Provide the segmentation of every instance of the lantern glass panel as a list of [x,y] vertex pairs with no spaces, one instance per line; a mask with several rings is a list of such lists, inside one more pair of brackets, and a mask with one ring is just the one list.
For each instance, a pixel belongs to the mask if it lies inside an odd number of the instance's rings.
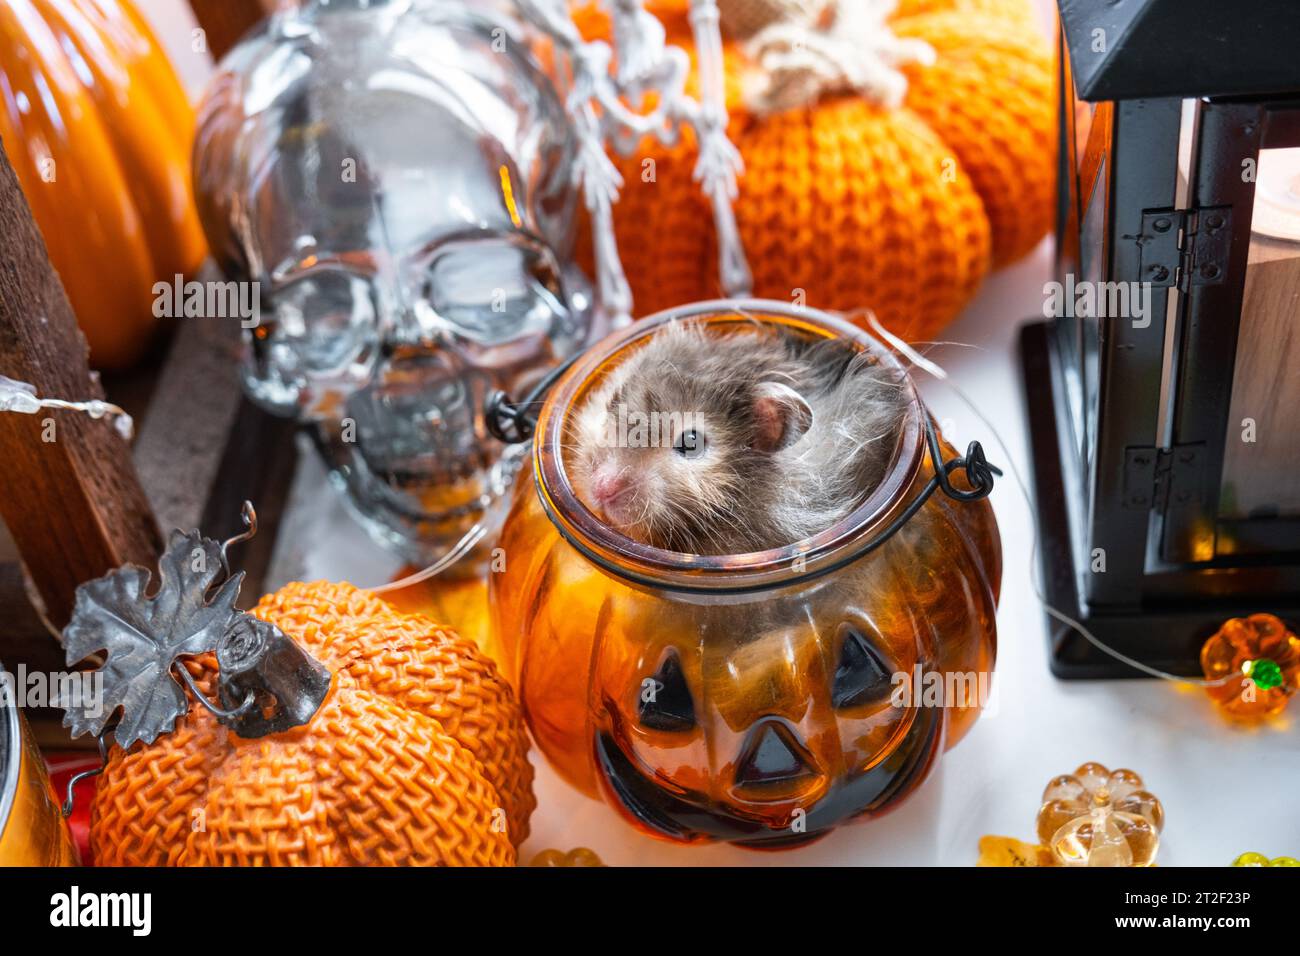
[[[1225,445],[1219,517],[1230,520],[1300,516],[1300,430],[1295,427],[1295,409],[1300,406],[1300,326],[1296,326],[1300,310],[1300,148],[1262,149],[1258,162],[1251,237]],[[1243,549],[1231,535],[1220,535],[1220,553],[1232,553]]]
[[[1068,251],[1061,259],[1061,270],[1079,284],[1098,283],[1104,279],[1106,256],[1108,146],[1107,125],[1110,120],[1110,104],[1090,103],[1077,98],[1071,83],[1073,153],[1075,158],[1073,191],[1078,203],[1072,228],[1077,229],[1077,242],[1068,241]],[[1097,415],[1099,325],[1096,316],[1077,314],[1068,287],[1065,314],[1056,316],[1062,377],[1072,434],[1072,444],[1084,473],[1090,468],[1096,436]]]

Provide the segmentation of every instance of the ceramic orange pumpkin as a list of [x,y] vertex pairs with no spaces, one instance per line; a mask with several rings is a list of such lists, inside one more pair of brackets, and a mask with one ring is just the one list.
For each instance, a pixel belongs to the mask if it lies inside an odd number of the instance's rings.
[[[1054,214],[1055,140],[1052,57],[1026,0],[901,0],[888,24],[897,38],[923,40],[935,50],[934,64],[906,66],[907,96],[897,108],[845,93],[828,94],[808,105],[758,117],[746,107],[746,85],[754,67],[734,29],[741,11],[783,6],[748,0],[730,0],[722,5],[729,133],[746,163],[734,210],[753,276],[753,295],[842,311],[871,308],[891,330],[914,341],[931,337],[969,301],[988,271],[1028,253],[1048,231]],[[614,157],[625,183],[613,216],[620,249],[639,315],[718,296],[713,223],[706,199],[692,178],[698,151],[688,135],[672,148],[648,141],[631,157]],[[652,0],[647,6],[663,20],[671,43],[691,50],[688,0]],[[587,37],[609,36],[609,22],[596,6],[583,4],[577,18]],[[821,9],[823,2],[790,6]]]
[[156,321],[153,314],[154,284],[196,270],[206,251],[189,190],[189,156],[194,113],[173,70],[132,0],[8,0],[0,6],[0,136],[88,342],[94,367],[114,370],[130,364],[144,352]]
[[[292,584],[262,599],[252,614],[276,626],[334,674],[328,694],[306,725],[255,739],[242,739],[195,702],[172,730],[151,744],[113,749],[92,809],[91,842],[99,865],[513,865],[534,805],[526,737],[513,693],[474,644],[418,616],[403,614],[350,584]],[[187,663],[207,697],[213,695],[216,673],[211,655]]]

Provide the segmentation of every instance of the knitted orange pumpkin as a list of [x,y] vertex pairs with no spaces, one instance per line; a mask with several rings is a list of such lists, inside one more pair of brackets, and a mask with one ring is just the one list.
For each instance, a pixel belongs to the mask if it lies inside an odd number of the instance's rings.
[[148,345],[153,327],[154,284],[197,269],[206,250],[189,190],[189,155],[194,113],[176,75],[132,0],[8,0],[0,5],[0,136],[88,342],[95,368],[120,368],[136,360]]
[[[722,7],[731,138],[745,159],[735,211],[759,297],[790,300],[801,296],[810,306],[835,310],[873,309],[889,328],[914,341],[932,336],[968,302],[988,270],[1024,255],[1047,233],[1054,212],[1055,136],[1052,58],[1026,0],[901,0],[887,25],[899,40],[923,40],[934,49],[935,63],[905,66],[906,96],[896,108],[850,93],[830,93],[807,105],[759,116],[747,105],[756,67],[738,33],[754,29],[744,17],[786,7],[824,8],[826,3],[774,4],[752,0],[723,0]],[[615,158],[625,183],[613,219],[638,315],[719,295],[714,230],[707,199],[692,178],[697,150],[688,134],[674,148],[647,141],[638,155]],[[690,50],[689,0],[652,0],[647,6],[664,21],[669,41]],[[587,37],[608,36],[608,20],[592,5],[578,10],[578,22]]]
[[[252,615],[275,625],[334,673],[328,695],[307,725],[256,739],[240,738],[195,702],[174,728],[151,744],[113,750],[92,807],[91,842],[99,865],[513,865],[534,807],[525,733],[512,691],[472,643],[418,616],[403,614],[350,584],[291,584],[261,600]],[[186,665],[209,698],[215,687],[214,660],[209,654]]]

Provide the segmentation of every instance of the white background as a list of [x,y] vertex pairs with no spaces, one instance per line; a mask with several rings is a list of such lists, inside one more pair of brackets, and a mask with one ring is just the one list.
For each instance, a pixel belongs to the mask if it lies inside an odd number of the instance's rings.
[[[1159,859],[1163,865],[1224,865],[1245,850],[1300,856],[1300,738],[1296,731],[1299,701],[1285,721],[1254,730],[1234,728],[1218,716],[1200,689],[1155,681],[1057,682],[1048,672],[1045,622],[1030,585],[1032,522],[1029,507],[1009,474],[992,495],[1002,534],[1005,560],[996,683],[999,705],[996,715],[984,717],[907,804],[885,818],[843,828],[812,847],[770,855],[724,847],[678,847],[643,837],[621,822],[611,809],[578,795],[554,777],[536,753],[538,806],[523,861],[542,848],[589,846],[610,864],[681,865],[879,864],[970,865],[976,860],[978,838],[987,832],[1031,839],[1040,795],[1048,779],[1089,760],[1136,769],[1165,804],[1167,819]],[[975,301],[943,337],[975,348],[944,347],[933,353],[966,392],[978,399],[1006,446],[1005,450],[943,385],[923,381],[923,390],[956,448],[979,437],[992,461],[1014,464],[1028,481],[1025,420],[1015,349],[1016,327],[1027,318],[1042,315],[1043,283],[1051,277],[1050,245],[1046,242],[1028,259],[990,278]],[[335,498],[314,458],[307,456],[297,478],[280,567],[294,567],[308,578],[344,578],[363,585],[382,582],[397,564],[363,537]],[[199,92],[211,66],[188,48],[193,19],[183,0],[142,0],[192,91]],[[1046,34],[1053,0],[1035,0],[1043,11]]]

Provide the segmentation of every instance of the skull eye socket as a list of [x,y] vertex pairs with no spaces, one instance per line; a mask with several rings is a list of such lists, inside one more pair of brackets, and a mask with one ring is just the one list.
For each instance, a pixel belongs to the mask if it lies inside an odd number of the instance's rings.
[[639,697],[639,721],[642,726],[652,730],[680,732],[694,728],[696,721],[693,702],[676,650],[670,649],[657,671],[643,683]]
[[262,337],[267,339],[279,362],[309,375],[335,375],[356,360],[356,355],[374,339],[377,314],[373,289],[365,277],[344,270],[322,267],[282,283],[267,298],[275,311]]
[[453,324],[460,335],[474,342],[493,343],[502,337],[549,331],[555,325],[562,326],[570,317],[564,302],[560,272],[549,250],[514,236],[447,243],[426,263],[421,294],[440,318]]
[[840,627],[841,641],[839,659],[835,671],[831,693],[832,705],[838,709],[848,709],[879,703],[889,698],[893,687],[890,669],[880,654],[862,632],[854,626],[846,624]]

